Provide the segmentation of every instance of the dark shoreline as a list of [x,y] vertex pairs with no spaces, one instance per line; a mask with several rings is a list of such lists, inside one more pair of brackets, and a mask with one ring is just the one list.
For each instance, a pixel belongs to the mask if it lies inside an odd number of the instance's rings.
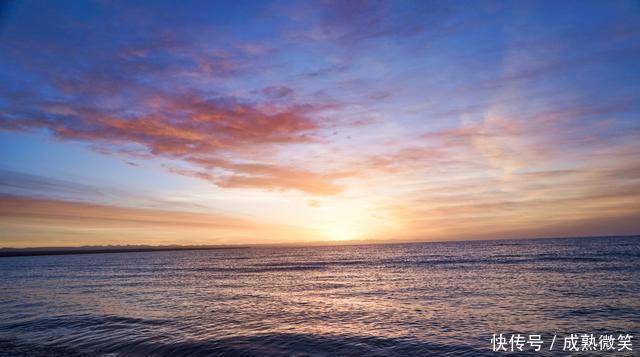
[[0,250],[0,258],[11,257],[37,256],[60,255],[96,254],[121,253],[144,252],[169,251],[183,251],[206,250],[240,249],[245,249],[250,248],[245,246],[236,246],[232,247],[165,247],[149,247],[127,248],[85,248],[63,249],[36,249],[32,250],[16,249],[15,251],[11,250]]

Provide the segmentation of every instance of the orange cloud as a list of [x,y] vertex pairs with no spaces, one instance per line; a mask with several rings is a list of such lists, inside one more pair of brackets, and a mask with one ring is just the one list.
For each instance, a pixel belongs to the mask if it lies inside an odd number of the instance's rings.
[[[288,166],[284,163],[276,164],[264,164],[250,163],[256,159],[260,161],[283,145],[315,142],[315,131],[321,127],[310,115],[323,108],[312,105],[292,105],[287,109],[281,110],[239,102],[228,98],[205,98],[194,94],[174,96],[157,93],[142,106],[146,113],[134,115],[129,115],[73,105],[69,103],[49,103],[41,107],[39,118],[24,117],[17,120],[13,117],[0,123],[0,127],[9,130],[24,130],[45,128],[61,139],[88,141],[102,152],[113,152],[141,157],[158,157],[182,160],[201,167],[198,175],[188,170],[172,170],[178,173],[201,177],[223,187],[245,187],[284,190],[296,190],[315,195],[332,195],[340,192],[342,188],[333,181],[341,174],[318,174]],[[226,175],[212,174],[215,169],[226,170]],[[127,149],[136,144],[139,149]],[[229,159],[217,159],[223,156]]]
[[339,194],[343,188],[332,181],[348,175],[349,173],[325,175],[293,168],[275,165],[251,163],[232,163],[221,160],[201,160],[195,160],[201,163],[208,162],[204,167],[213,168],[223,168],[232,174],[214,174],[208,171],[199,171],[176,168],[169,168],[169,171],[184,175],[198,178],[212,182],[221,187],[232,188],[257,188],[280,191],[294,189],[314,195],[324,196]]
[[140,244],[226,244],[273,243],[319,239],[311,232],[302,228],[286,225],[267,224],[247,219],[224,215],[121,207],[70,201],[0,196],[0,225],[4,228],[0,246],[16,247],[39,246],[76,246],[79,238],[88,245],[129,244],[133,242]]
[[498,177],[478,177],[470,179],[455,177],[447,181],[431,183],[409,193],[396,197],[380,209],[388,214],[389,220],[397,222],[403,227],[403,232],[398,233],[406,239],[456,239],[526,237],[563,235],[634,234],[640,229],[640,193],[637,174],[638,168],[617,164],[610,164],[600,168],[526,172],[514,173],[507,182]]

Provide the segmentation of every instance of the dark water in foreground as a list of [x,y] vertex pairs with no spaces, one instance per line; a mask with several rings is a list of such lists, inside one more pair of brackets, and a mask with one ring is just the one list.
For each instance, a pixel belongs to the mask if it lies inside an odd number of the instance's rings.
[[[632,333],[634,353],[640,352],[640,238],[542,240],[473,242],[270,249],[260,248],[247,249],[0,258],[0,356],[101,355],[113,356],[310,355],[332,356],[337,355],[439,355],[464,356],[493,355],[490,339],[493,333],[543,334],[545,342],[554,334],[585,333]],[[564,355],[561,342],[552,355]]]

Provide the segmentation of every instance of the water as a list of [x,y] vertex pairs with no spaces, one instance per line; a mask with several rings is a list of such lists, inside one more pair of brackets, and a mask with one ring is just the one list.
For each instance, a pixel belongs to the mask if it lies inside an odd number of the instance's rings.
[[317,355],[439,355],[464,356],[493,355],[490,339],[493,333],[543,334],[546,343],[552,334],[585,333],[632,333],[635,350],[640,348],[637,338],[640,326],[640,238],[617,238],[466,242],[298,248],[258,248],[200,251],[158,252],[0,258],[0,356],[65,356],[104,355],[108,356]]

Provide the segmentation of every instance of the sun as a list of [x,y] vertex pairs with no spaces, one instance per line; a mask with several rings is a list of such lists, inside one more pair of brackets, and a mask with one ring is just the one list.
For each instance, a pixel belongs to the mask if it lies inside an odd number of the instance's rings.
[[382,227],[380,220],[371,214],[371,208],[373,205],[366,199],[359,197],[334,197],[324,200],[320,206],[314,209],[313,216],[313,220],[308,226],[317,232],[324,240],[329,241],[340,242],[366,240],[379,232]]
[[360,235],[359,229],[351,225],[341,224],[336,224],[335,226],[331,226],[325,229],[325,234],[328,240],[333,241],[349,241],[358,239]]

